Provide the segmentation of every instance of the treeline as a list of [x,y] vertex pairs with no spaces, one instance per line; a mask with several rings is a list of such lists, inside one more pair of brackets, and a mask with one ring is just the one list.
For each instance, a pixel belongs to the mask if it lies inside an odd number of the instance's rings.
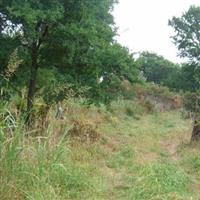
[[179,92],[180,91],[187,92],[185,91],[195,92],[199,87],[198,74],[198,70],[199,70],[196,64],[192,63],[174,64],[176,63],[171,62],[163,57],[158,55],[154,53],[147,52],[143,52],[140,56],[136,63],[142,74],[147,82],[151,82],[168,87],[171,90]]

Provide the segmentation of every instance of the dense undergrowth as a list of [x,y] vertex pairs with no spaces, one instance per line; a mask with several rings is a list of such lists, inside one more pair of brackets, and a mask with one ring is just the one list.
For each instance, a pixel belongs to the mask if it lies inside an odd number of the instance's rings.
[[73,100],[69,100],[62,105],[66,108],[63,118],[56,119],[56,110],[52,107],[46,117],[47,123],[43,124],[44,128],[37,122],[32,129],[27,129],[24,125],[23,118],[17,117],[17,115],[11,111],[9,106],[1,106],[0,143],[0,199],[5,200],[21,200],[25,199],[36,200],[92,199],[106,199],[125,199],[130,200],[155,199],[185,199],[183,200],[196,199],[200,198],[199,189],[200,185],[199,178],[200,173],[199,168],[200,164],[199,149],[198,145],[189,145],[191,126],[190,120],[182,119],[179,111],[161,112],[159,110],[151,112],[147,109],[140,102],[124,100],[120,100],[112,103],[108,110],[104,105],[99,107],[93,106],[88,107],[81,105],[81,103]]

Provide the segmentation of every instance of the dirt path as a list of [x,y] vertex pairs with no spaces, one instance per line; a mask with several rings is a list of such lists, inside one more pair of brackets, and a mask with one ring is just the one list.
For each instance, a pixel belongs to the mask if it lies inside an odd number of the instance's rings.
[[162,147],[168,152],[172,160],[176,161],[180,160],[180,158],[178,154],[178,150],[180,143],[181,145],[180,141],[175,141],[171,139],[166,139],[168,140],[163,140],[160,142]]
[[183,135],[177,138],[178,137],[172,137],[163,139],[160,141],[160,145],[168,152],[171,159],[175,161],[179,161],[180,159],[180,157],[178,153],[179,148],[182,144],[187,143],[188,143],[190,139],[188,135],[184,135],[183,137]]

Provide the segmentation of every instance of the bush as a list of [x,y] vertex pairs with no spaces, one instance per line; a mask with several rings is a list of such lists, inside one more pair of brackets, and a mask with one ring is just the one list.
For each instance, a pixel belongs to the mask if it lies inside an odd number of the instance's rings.
[[99,140],[100,136],[100,135],[97,130],[97,126],[96,128],[93,124],[86,123],[81,121],[74,121],[73,124],[73,126],[68,132],[69,135],[71,140],[77,141],[82,143],[95,142]]
[[200,97],[199,93],[186,92],[184,95],[183,100],[183,104],[186,110],[189,111],[196,113],[196,112],[200,112]]
[[139,119],[137,118],[145,113],[145,110],[143,106],[135,99],[136,100],[123,100],[113,101],[110,106],[109,109],[114,115],[120,118],[122,118],[126,116],[135,117],[133,118]]
[[148,100],[145,100],[142,105],[143,105],[146,112],[147,113],[153,113],[155,110],[155,105]]

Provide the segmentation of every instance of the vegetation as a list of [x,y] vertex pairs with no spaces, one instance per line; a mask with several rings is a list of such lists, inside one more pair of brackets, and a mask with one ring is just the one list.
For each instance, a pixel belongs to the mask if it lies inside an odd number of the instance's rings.
[[116,29],[112,13],[116,0],[48,0],[0,0],[0,45],[3,47],[0,52],[0,199],[5,200],[33,200],[96,199],[149,200],[164,199],[168,200],[181,199],[187,200],[192,199],[197,200],[200,196],[200,168],[199,146],[200,132],[199,63],[200,47],[199,40],[200,8],[193,6],[179,18],[175,17],[168,22],[175,30],[174,41],[180,51],[180,56],[189,58],[188,63],[176,64],[153,52],[142,52],[138,59],[134,59],[134,55],[115,41]]
[[[199,177],[198,173],[199,145],[194,145],[191,147],[187,145],[190,136],[191,126],[191,122],[182,118],[179,111],[173,111],[160,113],[146,114],[137,107],[134,117],[126,112],[127,107],[133,108],[133,102],[128,104],[126,101],[115,102],[112,106],[112,113],[108,112],[104,107],[99,108],[94,106],[89,108],[78,105],[80,104],[71,100],[67,104],[70,108],[67,112],[68,119],[60,120],[55,119],[52,111],[48,118],[51,122],[46,129],[40,135],[35,129],[28,133],[23,126],[23,121],[14,121],[12,116],[2,108],[1,113],[5,113],[7,120],[1,126],[1,138],[0,143],[1,151],[0,178],[1,182],[0,191],[0,197],[7,200],[12,199],[82,199],[155,199],[198,199],[199,195]],[[71,136],[73,131],[79,130],[79,134],[78,138],[82,138],[81,134],[88,133],[88,140],[79,140]],[[91,138],[96,135],[93,129],[100,134],[95,141]],[[75,118],[81,125],[80,127],[74,122]],[[7,133],[13,134],[13,137],[8,137]],[[11,125],[15,125],[14,132]],[[192,155],[188,152],[195,152]],[[76,130],[72,127],[75,125]]]
[[[200,43],[200,39],[199,41],[200,35],[199,29],[200,15],[200,7],[191,6],[190,9],[179,18],[174,17],[173,19],[169,21],[169,24],[175,29],[176,33],[173,38],[176,45],[177,45],[180,52],[180,56],[189,58],[188,59],[191,66],[192,81],[194,78],[195,80],[194,84],[198,84],[198,87],[195,87],[196,96],[195,100],[191,105],[191,110],[196,113],[195,114],[194,125],[192,136],[192,140],[198,140],[200,139],[200,135],[199,114],[199,96],[198,92],[199,88],[199,70],[200,62],[199,64],[200,48],[199,50]],[[195,106],[195,110],[194,110],[193,106],[194,104]],[[193,96],[192,94],[191,97]]]
[[[28,119],[33,106],[33,101],[38,87],[37,80],[38,70],[43,69],[54,70],[53,74],[55,78],[64,84],[68,83],[72,83],[77,87],[81,85],[92,87],[91,97],[97,98],[102,91],[107,91],[116,86],[116,88],[113,93],[119,88],[118,83],[123,77],[135,82],[137,74],[132,57],[127,50],[114,42],[113,37],[115,33],[113,18],[110,13],[113,7],[115,1],[111,0],[97,1],[89,1],[82,3],[79,1],[58,1],[58,0],[46,2],[47,1],[14,1],[2,1],[0,10],[2,25],[1,31],[2,43],[7,39],[11,42],[10,51],[17,50],[19,59],[23,59],[23,63],[19,67],[23,69],[19,76],[25,73],[30,75],[29,81],[27,99],[27,107]],[[99,87],[98,80],[103,76],[104,82]]]
[[182,77],[181,76],[181,67],[178,65],[173,63],[154,53],[146,52],[142,52],[137,62],[137,63],[144,76],[148,82],[152,82],[166,86],[172,89],[180,90],[182,88],[182,84],[180,82]]

